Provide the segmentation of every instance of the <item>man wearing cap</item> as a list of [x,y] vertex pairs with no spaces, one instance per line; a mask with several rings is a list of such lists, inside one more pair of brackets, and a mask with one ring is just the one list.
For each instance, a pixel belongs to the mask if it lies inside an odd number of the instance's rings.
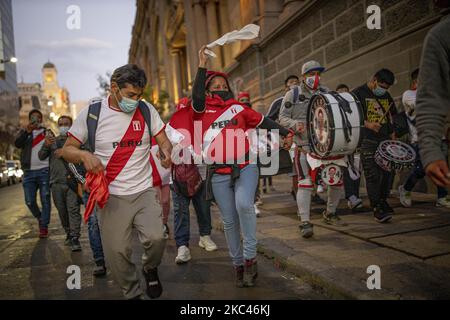
[[[311,168],[307,160],[307,155],[312,156],[308,151],[306,132],[306,123],[308,106],[310,98],[316,93],[329,91],[328,89],[320,85],[320,79],[321,73],[326,69],[316,61],[308,61],[302,67],[302,80],[299,86],[295,86],[287,92],[282,102],[279,119],[281,125],[298,132],[295,138],[295,143],[298,146],[295,153],[294,164],[298,177],[298,182],[297,201],[301,223],[299,227],[304,238],[310,238],[313,234],[313,226],[310,221],[310,213],[311,197],[314,186],[313,180],[311,177]],[[327,210],[323,213],[324,221],[328,224],[341,225],[340,219],[336,214],[336,208],[340,200],[342,184],[328,187],[328,195]]]

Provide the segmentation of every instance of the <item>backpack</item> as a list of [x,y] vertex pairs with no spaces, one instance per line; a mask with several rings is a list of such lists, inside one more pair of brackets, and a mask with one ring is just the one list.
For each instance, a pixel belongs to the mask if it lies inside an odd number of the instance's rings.
[[[101,108],[101,101],[97,101],[89,105],[88,115],[87,118],[88,140],[86,144],[86,149],[94,153],[95,151],[95,139],[98,122],[100,112]],[[142,101],[139,101],[138,107],[142,114],[149,130],[150,140],[151,141],[152,134],[151,131],[151,116],[150,111],[146,104]]]
[[172,165],[172,178],[174,190],[175,192],[184,196],[185,197],[190,198],[194,196],[198,192],[202,185],[203,181],[198,168],[196,164],[192,163],[190,164],[182,164]]

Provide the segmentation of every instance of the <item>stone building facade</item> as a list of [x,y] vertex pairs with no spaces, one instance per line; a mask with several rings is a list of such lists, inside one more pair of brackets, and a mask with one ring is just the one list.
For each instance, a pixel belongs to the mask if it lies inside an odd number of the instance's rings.
[[[210,68],[226,72],[230,75],[234,92],[246,90],[250,92],[254,108],[265,113],[272,101],[283,93],[283,82],[288,75],[295,74],[299,75],[302,64],[311,59],[317,60],[327,68],[322,77],[322,83],[333,90],[341,82],[353,88],[366,82],[379,69],[385,67],[394,71],[397,81],[390,91],[401,109],[401,95],[410,85],[409,77],[411,72],[419,66],[423,42],[428,30],[450,12],[437,8],[432,0],[172,0],[165,1],[151,0],[137,0],[137,11],[129,54],[129,63],[136,63],[145,69],[149,80],[149,93],[162,115],[167,117],[178,99],[189,94],[198,64],[198,51],[201,45],[214,41],[224,33],[241,28],[247,24],[254,23],[261,27],[260,37],[253,41],[240,42],[214,49],[219,58],[213,59]],[[371,4],[379,7],[381,15],[381,29],[369,29],[366,24],[372,13],[366,11]],[[427,187],[422,181],[417,188],[423,191]],[[428,180],[428,187],[434,189]]]
[[19,123],[20,127],[25,127],[29,122],[28,116],[30,111],[34,109],[37,109],[41,111],[43,115],[44,126],[48,126],[50,118],[49,119],[50,111],[47,107],[47,101],[44,97],[42,88],[40,83],[27,83],[22,82],[18,83],[19,101],[20,108],[19,117],[20,118]]
[[68,90],[64,86],[60,86],[58,79],[58,73],[55,65],[49,61],[42,66],[42,89],[44,104],[41,111],[44,113],[45,121],[52,130],[56,133],[58,132],[57,127],[57,121],[60,116],[65,115],[71,116],[71,105]]
[[[327,69],[322,82],[331,89],[341,82],[353,88],[367,81],[374,72],[385,66],[396,74],[397,82],[391,91],[398,101],[403,91],[409,87],[409,74],[419,65],[423,41],[427,31],[447,13],[435,7],[432,0],[299,0],[191,0],[175,1],[137,0],[137,11],[129,57],[130,62],[137,63],[147,71],[151,87],[152,101],[158,103],[162,91],[168,98],[164,112],[181,97],[189,93],[198,63],[197,52],[202,45],[213,41],[225,33],[240,28],[249,23],[255,23],[261,26],[261,36],[255,41],[239,42],[214,50],[219,57],[212,60],[211,68],[230,73],[234,90],[247,90],[251,93],[252,101],[259,111],[265,112],[272,100],[282,93],[284,79],[291,74],[299,74],[303,62],[312,59],[319,60]],[[366,23],[369,16],[366,9],[371,5],[377,5],[381,10],[381,29],[369,30]]]

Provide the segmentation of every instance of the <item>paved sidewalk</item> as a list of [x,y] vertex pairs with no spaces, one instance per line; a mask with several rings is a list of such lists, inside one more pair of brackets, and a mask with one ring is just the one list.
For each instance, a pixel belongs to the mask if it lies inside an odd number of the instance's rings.
[[[290,191],[290,178],[283,175],[274,179],[274,185],[277,191],[264,195],[258,227],[259,252],[273,259],[283,267],[317,287],[325,291],[334,298],[371,299],[450,299],[450,209],[435,207],[435,195],[413,193],[413,208],[403,208],[395,194],[388,201],[395,210],[394,218],[387,225],[375,222],[371,212],[353,214],[346,206],[346,201],[342,200],[338,212],[348,225],[344,227],[335,227],[324,224],[320,218],[325,205],[312,205],[312,221],[315,226],[315,236],[310,239],[302,239],[298,227],[297,208]],[[381,290],[371,290],[367,289],[367,267],[375,264],[381,268]],[[219,216],[215,207],[215,227],[221,228]],[[368,199],[364,197],[365,206],[368,206]]]

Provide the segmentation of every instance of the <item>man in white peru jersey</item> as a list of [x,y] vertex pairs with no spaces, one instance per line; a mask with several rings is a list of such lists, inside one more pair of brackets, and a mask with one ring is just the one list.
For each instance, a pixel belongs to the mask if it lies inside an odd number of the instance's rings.
[[[101,106],[92,105],[81,112],[69,132],[69,137],[63,150],[63,156],[67,161],[77,163],[82,162],[89,173],[105,175],[110,195],[104,208],[98,208],[98,217],[105,255],[113,275],[127,299],[141,299],[143,291],[139,283],[135,265],[131,262],[131,231],[133,227],[137,230],[144,252],[142,259],[143,271],[146,281],[146,293],[151,298],[158,298],[162,292],[162,286],[158,276],[157,269],[161,262],[165,246],[164,231],[153,188],[152,169],[150,158],[151,137],[154,137],[160,149],[161,165],[169,169],[171,162],[170,158],[172,146],[164,131],[165,126],[155,108],[141,99],[147,80],[144,72],[135,65],[129,64],[115,70],[111,78],[111,94],[100,102]],[[93,128],[89,126],[93,118],[96,122],[95,138],[91,140]],[[80,150],[80,146],[87,142],[92,152]],[[94,115],[92,110],[98,110]]]

